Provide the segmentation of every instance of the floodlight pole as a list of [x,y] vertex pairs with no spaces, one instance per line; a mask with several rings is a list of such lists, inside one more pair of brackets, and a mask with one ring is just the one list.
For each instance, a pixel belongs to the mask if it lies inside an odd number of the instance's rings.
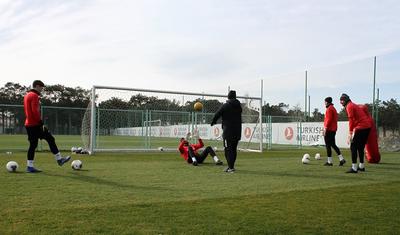
[[263,133],[262,118],[263,102],[263,79],[261,79],[261,85],[260,90],[261,88],[260,94],[261,92],[260,96],[261,100],[260,98],[260,106],[259,119],[260,121],[259,120],[260,128],[260,140],[261,138],[260,145],[260,151],[263,152],[263,135],[264,137]]
[[376,55],[374,58],[374,63],[373,80],[373,94],[372,111],[372,115],[375,119],[376,113],[375,115],[376,109],[376,102],[375,98],[376,86]]
[[[375,122],[378,135],[379,136],[378,120],[379,109],[379,105],[376,110]],[[380,96],[379,93],[379,87],[377,90],[377,100],[379,101],[380,98],[378,97]]]
[[307,92],[307,88],[308,90],[307,85],[308,87],[307,80],[308,80],[307,75],[307,69],[305,72],[305,105],[304,114],[306,119],[307,117],[307,109],[308,111],[307,106],[307,95],[308,97]]

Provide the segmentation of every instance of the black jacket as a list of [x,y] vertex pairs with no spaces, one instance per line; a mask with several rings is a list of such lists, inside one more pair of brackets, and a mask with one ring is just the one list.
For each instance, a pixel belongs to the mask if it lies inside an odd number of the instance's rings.
[[242,110],[240,102],[236,99],[230,99],[224,104],[223,104],[215,114],[212,121],[211,125],[214,125],[221,116],[222,118],[223,139],[236,140],[240,140],[241,138],[242,122],[242,118],[241,116]]

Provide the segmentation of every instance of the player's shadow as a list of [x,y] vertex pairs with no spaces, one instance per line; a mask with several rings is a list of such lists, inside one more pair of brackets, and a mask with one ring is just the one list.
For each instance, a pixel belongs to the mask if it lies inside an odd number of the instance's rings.
[[[400,164],[398,163],[381,163],[377,164],[374,164],[374,169],[380,169],[389,170],[393,170],[397,171],[400,170]],[[369,169],[370,169],[370,167],[366,168]]]
[[400,163],[394,162],[379,162],[381,163],[373,164],[371,162],[371,165],[378,165],[376,166],[383,165],[400,165]]
[[[256,170],[258,171],[252,170],[238,170],[237,173],[239,174],[260,175],[266,176],[283,177],[305,178],[309,178],[316,179],[315,174],[302,174],[290,172],[286,172],[284,171],[280,172],[264,170]],[[329,175],[330,180],[331,178],[342,180],[347,180],[349,175],[349,174],[344,173],[345,169],[344,167],[343,170],[343,174],[333,175]],[[364,181],[362,180],[369,181],[375,181],[374,179],[361,177],[356,180]]]
[[[68,178],[72,180],[81,181],[87,183],[95,184],[100,185],[112,187],[122,189],[137,190],[141,190],[162,191],[168,191],[172,189],[154,186],[139,186],[135,185],[125,184],[100,178],[81,174],[77,174],[77,172],[73,172],[69,174],[71,175],[62,175],[47,173],[43,173],[46,175],[58,177]],[[80,170],[80,171],[84,171],[85,170]]]
[[[215,166],[217,165],[213,162],[202,162],[204,163],[199,163],[199,165],[210,166]],[[223,165],[218,165],[221,166],[225,166]]]

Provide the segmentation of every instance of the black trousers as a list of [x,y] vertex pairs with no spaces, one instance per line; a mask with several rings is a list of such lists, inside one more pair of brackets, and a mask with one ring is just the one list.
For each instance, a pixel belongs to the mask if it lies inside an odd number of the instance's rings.
[[226,161],[227,159],[228,166],[230,169],[234,169],[235,162],[237,157],[237,148],[239,141],[240,140],[232,139],[224,139],[224,150]]
[[209,154],[213,157],[216,156],[216,155],[212,147],[209,146],[205,148],[201,153],[197,154],[193,151],[193,149],[189,147],[188,149],[189,155],[188,160],[187,158],[188,163],[192,163],[192,157],[194,157],[198,163],[203,163],[206,158]]
[[368,129],[362,129],[355,131],[354,136],[351,143],[350,147],[352,156],[352,162],[353,164],[357,163],[357,155],[359,158],[360,163],[364,163],[364,149],[367,142],[370,130],[370,128],[366,128]]
[[326,131],[325,134],[324,138],[326,147],[327,155],[329,157],[333,156],[332,155],[332,151],[331,149],[332,147],[339,156],[341,154],[340,150],[337,146],[335,142],[335,138],[336,132],[334,131]]
[[30,143],[27,155],[27,159],[30,160],[34,160],[35,150],[37,148],[39,139],[45,139],[48,143],[50,149],[53,154],[57,154],[59,151],[55,142],[55,139],[48,130],[43,128],[41,125],[39,126],[26,127],[29,143]]

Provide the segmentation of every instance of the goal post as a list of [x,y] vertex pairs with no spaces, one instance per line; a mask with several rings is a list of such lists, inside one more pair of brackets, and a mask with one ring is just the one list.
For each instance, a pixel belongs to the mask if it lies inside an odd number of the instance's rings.
[[[176,151],[181,137],[185,137],[186,133],[196,131],[204,141],[206,146],[211,146],[219,150],[223,149],[221,120],[211,128],[210,124],[215,112],[227,101],[227,94],[217,94],[176,91],[142,89],[104,86],[93,86],[91,95],[91,99],[82,121],[82,141],[85,148],[91,153],[106,151],[157,151],[161,149],[165,151]],[[239,150],[262,152],[263,142],[263,131],[261,113],[262,97],[236,96],[242,107],[242,138],[238,145]],[[203,106],[202,111],[194,111],[193,104],[198,101],[202,102]]]

